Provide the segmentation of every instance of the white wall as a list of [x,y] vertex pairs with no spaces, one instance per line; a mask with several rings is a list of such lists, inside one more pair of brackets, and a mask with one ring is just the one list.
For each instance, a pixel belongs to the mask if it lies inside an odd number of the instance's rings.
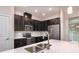
[[[14,48],[14,7],[10,6],[0,6],[0,14],[2,14],[7,15],[11,17],[11,20],[10,23],[11,21],[10,25],[11,23],[10,28],[10,35],[11,43],[10,41],[11,45],[11,48]],[[5,30],[6,30],[6,29],[5,28]]]
[[63,10],[60,10],[60,17],[61,29],[61,40],[68,40],[68,17],[67,13]]

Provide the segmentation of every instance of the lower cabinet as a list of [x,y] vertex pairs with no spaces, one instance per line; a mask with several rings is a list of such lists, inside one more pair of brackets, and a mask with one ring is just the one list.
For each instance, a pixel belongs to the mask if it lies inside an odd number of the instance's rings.
[[47,40],[48,40],[48,37],[44,37],[44,39],[41,35],[40,37],[34,37],[31,39],[24,38],[20,39],[15,39],[14,42],[14,48],[17,48],[28,45],[40,42]]
[[14,42],[14,48],[22,47],[23,46],[27,45],[27,39],[23,38],[25,39],[15,39]]
[[34,37],[29,39],[27,37],[27,45],[34,44],[35,42],[35,38]]
[[35,37],[35,43],[41,42],[49,39],[47,38],[49,37],[44,37],[44,39],[41,35],[40,37]]

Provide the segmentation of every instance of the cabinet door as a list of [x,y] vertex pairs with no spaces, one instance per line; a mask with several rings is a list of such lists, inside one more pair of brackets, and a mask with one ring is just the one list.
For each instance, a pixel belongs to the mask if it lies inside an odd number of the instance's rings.
[[24,20],[23,16],[18,15],[14,15],[14,30],[17,31],[24,31]]
[[39,22],[38,27],[39,25],[38,29],[39,27],[39,31],[41,31],[41,22]]
[[38,31],[38,25],[37,21],[34,21],[34,31]]
[[14,30],[17,31],[18,31],[18,24],[19,26],[18,17],[19,19],[18,15],[14,15]]
[[35,37],[35,43],[41,42],[49,39],[47,38],[49,37],[44,37],[44,40],[42,36],[39,37]]
[[45,31],[45,22],[42,22],[42,31]]
[[51,25],[60,24],[60,18],[56,18],[48,20],[48,25]]
[[35,43],[42,42],[42,36],[38,37],[35,37]]
[[45,28],[44,26],[45,29],[43,30],[48,31],[48,22],[46,20],[44,24]]
[[38,31],[38,22],[36,20],[35,25],[35,31]]
[[36,21],[34,21],[34,31],[36,31]]
[[33,30],[34,32],[35,30],[35,22],[36,21],[32,20]]
[[44,22],[41,22],[41,31],[45,31],[44,28],[45,30],[44,26],[45,28]]
[[21,31],[24,31],[24,21],[22,16],[20,16],[18,20],[19,24],[18,25],[19,29],[17,30]]
[[40,22],[40,28],[39,28],[41,32],[42,30],[42,22]]
[[23,46],[27,45],[27,39],[15,39],[14,42],[14,48],[22,47]]
[[40,27],[39,29],[40,25],[40,21],[37,21],[37,31],[40,31]]

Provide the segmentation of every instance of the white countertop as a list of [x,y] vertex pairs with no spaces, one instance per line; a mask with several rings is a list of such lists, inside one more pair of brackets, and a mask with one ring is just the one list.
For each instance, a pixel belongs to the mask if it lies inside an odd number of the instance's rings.
[[[20,39],[25,38],[27,37],[14,37],[14,39]],[[30,36],[33,37],[41,37],[41,36],[44,38],[44,37],[48,37],[46,36],[42,36],[43,35],[39,36],[41,35],[36,35],[38,36]]]
[[[52,45],[49,50],[45,49],[37,53],[43,53],[41,52],[48,53],[58,53],[67,52],[65,53],[70,52],[79,52],[79,43],[70,41],[63,41],[55,40],[51,39],[50,42],[51,46]],[[40,43],[36,43],[34,44],[33,44],[26,46],[14,49],[12,49],[7,51],[1,52],[4,53],[30,53],[23,48],[26,48],[32,46],[34,46]],[[42,43],[47,43],[47,41],[43,41],[45,42],[39,42]]]
[[[40,35],[42,36],[38,35],[36,36],[30,36],[33,37],[43,37],[44,40],[44,37],[48,37],[46,36],[44,36]],[[25,38],[27,37],[14,37],[14,39],[20,39]]]
[[27,37],[14,37],[14,39],[20,39],[25,38]]

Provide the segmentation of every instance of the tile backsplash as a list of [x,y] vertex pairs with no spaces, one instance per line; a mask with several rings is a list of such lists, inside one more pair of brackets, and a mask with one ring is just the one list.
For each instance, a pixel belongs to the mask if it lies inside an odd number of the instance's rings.
[[48,32],[46,31],[15,31],[14,36],[15,37],[19,38],[22,37],[23,37],[23,33],[31,33],[31,36],[47,36]]

